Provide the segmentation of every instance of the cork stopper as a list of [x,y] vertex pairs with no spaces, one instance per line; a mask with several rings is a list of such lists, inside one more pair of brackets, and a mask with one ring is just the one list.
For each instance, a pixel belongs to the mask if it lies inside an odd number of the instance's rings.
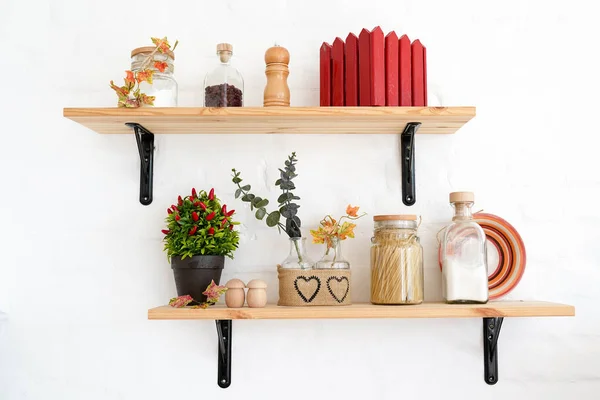
[[450,203],[459,203],[470,202],[474,202],[474,193],[472,192],[454,192],[450,193],[449,198]]
[[283,47],[277,45],[268,49],[265,53],[265,61],[266,65],[274,63],[284,64],[288,65],[290,60],[290,55],[287,49]]
[[[133,49],[131,52],[131,57],[133,57],[138,54],[149,54],[153,52],[156,48],[157,47],[151,46],[144,46],[146,47],[141,47]],[[175,58],[173,51],[169,50],[164,54],[167,54],[173,61]]]
[[233,46],[231,44],[227,43],[220,43],[216,45],[217,51],[217,53],[219,56],[221,62],[225,63],[229,61],[232,55],[233,50]]
[[373,217],[374,222],[375,221],[384,221],[399,220],[412,221],[416,221],[418,216],[414,215],[377,215]]

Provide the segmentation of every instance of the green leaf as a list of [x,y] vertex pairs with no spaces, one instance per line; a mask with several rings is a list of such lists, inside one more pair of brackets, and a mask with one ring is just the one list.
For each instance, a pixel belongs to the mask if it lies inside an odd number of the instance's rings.
[[266,209],[264,208],[259,208],[256,212],[256,214],[255,215],[257,219],[262,220],[266,214]]
[[277,179],[275,183],[276,186],[279,186],[280,185],[282,181],[281,179]]
[[256,203],[254,203],[255,207],[259,208],[263,208],[267,206],[269,203],[268,199],[262,199],[260,202]]
[[242,186],[242,190],[247,191],[249,191],[251,189],[251,185],[244,185],[246,186]]
[[235,183],[236,184],[241,182],[242,180],[242,179],[238,177],[234,177],[232,180],[234,184]]
[[266,220],[267,226],[272,227],[277,226],[279,222],[281,214],[277,211],[273,211],[275,212],[270,213]]
[[258,208],[260,208],[256,205],[263,200],[262,199],[260,196],[259,196],[252,198],[252,205]]
[[241,200],[245,202],[251,202],[255,197],[255,195],[251,194],[247,194],[243,196],[242,196]]
[[239,198],[240,194],[241,196],[242,190],[238,188],[235,192],[235,197],[236,199]]
[[284,193],[279,196],[278,199],[278,203],[283,203],[290,199],[291,199],[294,197],[292,193],[288,192],[289,193]]

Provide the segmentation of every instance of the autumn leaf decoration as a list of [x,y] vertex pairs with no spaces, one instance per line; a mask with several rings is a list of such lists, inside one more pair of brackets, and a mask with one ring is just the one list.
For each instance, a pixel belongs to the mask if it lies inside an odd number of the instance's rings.
[[[203,293],[203,294],[207,296],[207,301],[203,303],[191,306],[191,308],[200,308],[205,309],[212,305],[218,303],[219,297],[227,291],[227,287],[218,285],[212,280],[208,287]],[[172,299],[168,302],[170,306],[176,308],[183,308],[196,301],[189,295],[180,296]]]
[[155,96],[149,96],[141,92],[140,85],[143,82],[153,83],[153,77],[154,71],[151,67],[162,73],[168,68],[168,64],[163,61],[154,59],[154,56],[158,53],[164,54],[168,51],[174,51],[177,46],[178,42],[177,40],[172,47],[168,42],[167,37],[161,39],[152,37],[151,40],[156,47],[146,58],[142,63],[139,71],[125,71],[124,85],[120,87],[114,84],[111,79],[110,86],[116,93],[118,97],[118,107],[127,108],[137,108],[143,105],[154,105]]
[[[317,230],[311,230],[310,233],[313,238],[313,243],[318,244],[327,244],[327,253],[333,246],[332,238],[337,238],[340,240],[344,240],[348,238],[355,238],[354,229],[357,225],[349,221],[357,220],[367,214],[365,213],[358,215],[359,206],[354,207],[349,204],[346,209],[346,214],[337,220],[328,215],[320,221],[320,225]],[[348,221],[343,221],[345,219]]]

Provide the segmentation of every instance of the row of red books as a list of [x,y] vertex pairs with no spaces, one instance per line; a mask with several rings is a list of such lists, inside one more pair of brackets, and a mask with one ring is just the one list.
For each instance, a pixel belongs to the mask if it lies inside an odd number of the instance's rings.
[[418,39],[411,43],[409,38],[403,34],[399,39],[394,30],[385,36],[379,26],[370,31],[364,28],[358,37],[352,33],[348,35],[345,43],[338,36],[331,45],[323,43],[320,49],[320,106],[427,106],[426,49]]

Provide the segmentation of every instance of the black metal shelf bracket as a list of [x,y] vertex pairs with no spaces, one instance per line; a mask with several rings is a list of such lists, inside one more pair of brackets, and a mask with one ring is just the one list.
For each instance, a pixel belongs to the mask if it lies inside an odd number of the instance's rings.
[[140,195],[139,200],[142,205],[148,205],[152,203],[153,187],[153,167],[154,145],[154,134],[146,129],[138,123],[125,123],[125,125],[133,129],[134,131],[141,163],[140,166]]
[[415,204],[416,200],[415,177],[415,158],[414,135],[422,123],[418,122],[408,122],[401,136],[401,149],[402,171],[402,201],[407,206],[411,206]]
[[498,381],[498,364],[497,345],[503,320],[503,317],[494,317],[492,318],[483,318],[483,330],[484,364],[484,376],[485,382],[489,385],[495,385]]
[[231,383],[231,364],[232,342],[232,320],[215,320],[216,324],[218,337],[218,371],[217,382],[219,387],[224,388],[228,388]]

